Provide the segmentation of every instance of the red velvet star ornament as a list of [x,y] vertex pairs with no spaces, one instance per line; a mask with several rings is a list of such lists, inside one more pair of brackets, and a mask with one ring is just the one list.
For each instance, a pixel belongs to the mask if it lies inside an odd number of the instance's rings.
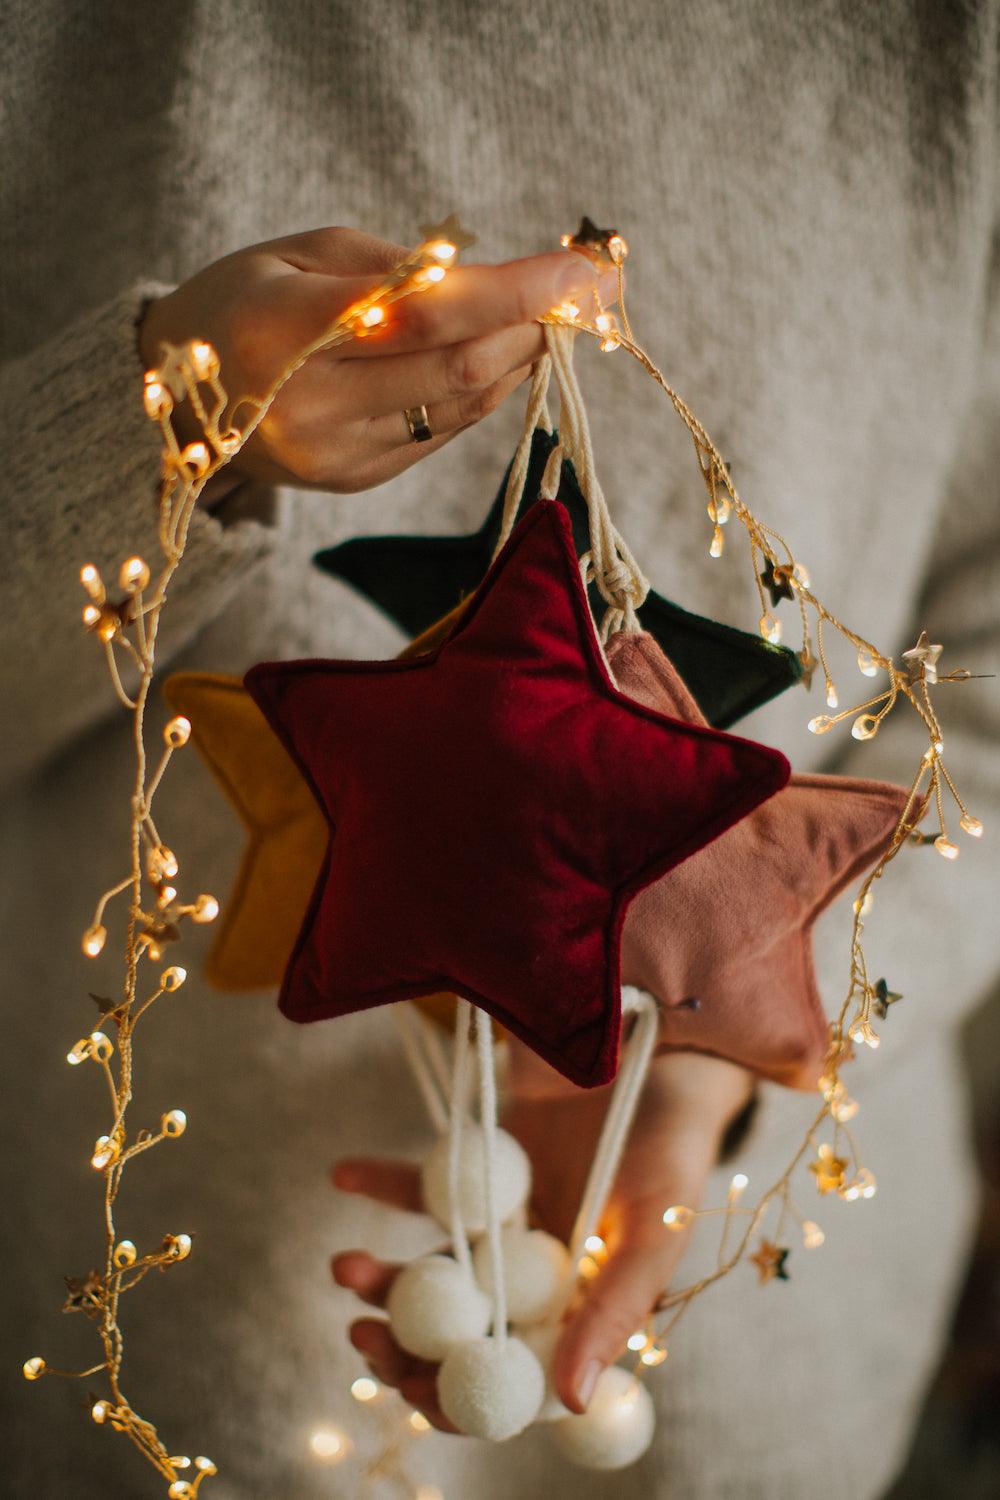
[[624,912],[636,893],[719,834],[786,783],[789,766],[779,753],[722,732],[672,721],[622,695],[612,683],[596,638],[563,506],[542,500],[521,521],[450,636],[426,657],[385,662],[307,661],[255,666],[245,685],[306,775],[332,829],[327,856],[282,984],[282,1012],[298,1021],[319,1019],[450,989],[486,1010],[571,1080],[587,1087],[614,1077],[620,1027],[619,947]]
[[[707,847],[640,893],[628,913],[622,940],[622,980],[654,993],[665,1006],[659,1036],[670,1049],[690,1049],[724,1056],[782,1084],[815,1089],[830,1039],[813,965],[811,930],[818,916],[846,886],[873,864],[888,841],[907,802],[907,792],[890,784],[832,776],[795,774],[785,789]],[[653,638],[645,633],[615,636],[607,656],[620,688],[645,705],[697,725],[705,722],[687,687]]]

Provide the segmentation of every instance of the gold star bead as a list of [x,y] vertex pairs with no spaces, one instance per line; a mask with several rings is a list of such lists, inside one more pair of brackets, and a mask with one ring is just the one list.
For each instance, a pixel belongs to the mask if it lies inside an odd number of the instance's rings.
[[627,248],[620,234],[613,228],[598,228],[588,216],[583,216],[575,235],[563,235],[561,243],[565,247],[586,255],[600,268],[617,264],[623,258]]
[[786,1264],[790,1252],[788,1248],[780,1246],[764,1238],[755,1254],[750,1257],[751,1262],[757,1267],[761,1284],[765,1284],[775,1279],[786,1280],[790,1279]]
[[462,229],[456,214],[452,213],[444,220],[436,224],[425,224],[418,227],[424,243],[434,242],[453,245],[457,253],[475,244],[476,236]]
[[801,682],[807,690],[811,689],[812,679],[818,663],[817,659],[808,648],[804,648],[799,654],[799,659],[801,666]]
[[810,1164],[809,1170],[816,1176],[817,1190],[822,1195],[836,1191],[843,1185],[848,1164],[847,1159],[837,1156],[830,1145],[825,1143],[819,1147],[817,1160]]
[[909,672],[911,682],[923,680],[929,683],[936,683],[938,679],[937,664],[943,649],[942,644],[931,644],[925,629],[921,633],[915,646],[902,653],[902,658]]

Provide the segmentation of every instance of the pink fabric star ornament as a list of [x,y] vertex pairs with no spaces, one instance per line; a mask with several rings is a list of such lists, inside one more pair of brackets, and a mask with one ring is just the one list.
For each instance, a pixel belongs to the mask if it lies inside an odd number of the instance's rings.
[[[789,785],[727,832],[638,894],[627,913],[622,942],[622,982],[645,989],[662,1001],[661,1044],[666,1050],[695,1050],[728,1058],[764,1077],[795,1088],[816,1088],[830,1037],[813,966],[812,929],[817,918],[841,892],[874,863],[887,843],[906,804],[907,792],[891,784],[827,775],[793,775]],[[693,725],[705,722],[684,683],[650,634],[641,633],[616,635],[608,647],[608,661],[621,689],[640,703]]]

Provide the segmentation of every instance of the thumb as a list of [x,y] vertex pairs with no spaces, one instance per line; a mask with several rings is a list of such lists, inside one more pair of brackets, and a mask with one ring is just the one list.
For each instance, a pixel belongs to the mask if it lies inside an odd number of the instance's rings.
[[638,1221],[620,1226],[620,1238],[597,1276],[586,1285],[586,1301],[568,1321],[562,1333],[553,1359],[553,1380],[561,1400],[571,1410],[579,1413],[586,1409],[601,1371],[620,1356],[630,1336],[644,1327],[655,1304],[669,1284],[686,1246],[689,1231],[675,1233],[662,1223],[663,1201],[659,1196]]

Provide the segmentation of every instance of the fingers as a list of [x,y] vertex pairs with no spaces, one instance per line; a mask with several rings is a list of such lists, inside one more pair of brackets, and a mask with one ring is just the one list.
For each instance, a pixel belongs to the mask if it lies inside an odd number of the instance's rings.
[[662,1201],[657,1199],[654,1224],[652,1216],[639,1237],[626,1239],[615,1249],[597,1277],[587,1285],[585,1302],[567,1323],[556,1348],[552,1375],[560,1398],[575,1413],[585,1410],[601,1370],[620,1356],[630,1335],[644,1327],[658,1298],[670,1283],[686,1244],[687,1234],[674,1234],[662,1225]]
[[422,404],[431,407],[451,400],[475,397],[513,372],[529,366],[544,353],[544,334],[537,322],[457,344],[400,355],[389,355],[379,360],[358,360],[336,364],[317,361],[317,398],[345,419],[369,419],[399,412],[408,407]]
[[380,1308],[384,1308],[389,1291],[400,1269],[398,1264],[382,1262],[364,1251],[346,1251],[332,1257],[331,1268],[335,1280],[339,1285],[356,1292],[367,1304]]
[[[330,352],[339,360],[357,360],[453,345],[534,321],[569,297],[584,296],[596,287],[596,274],[590,262],[575,253],[561,251],[494,266],[458,266],[438,285],[406,297],[388,307],[385,321],[363,338],[354,339]],[[260,310],[269,327],[259,329],[259,337],[289,345],[291,351],[309,345],[351,305],[372,294],[380,278],[288,274],[274,276]]]
[[436,1383],[436,1366],[409,1355],[397,1344],[386,1323],[367,1318],[356,1321],[350,1329],[351,1342],[364,1357],[373,1374],[386,1385],[397,1388],[410,1404],[421,1411],[432,1425],[444,1432],[454,1433],[458,1430],[446,1418],[438,1403]]
[[362,1194],[395,1207],[414,1212],[423,1212],[419,1167],[409,1163],[373,1158],[346,1158],[334,1164],[331,1174],[333,1185],[343,1191]]

